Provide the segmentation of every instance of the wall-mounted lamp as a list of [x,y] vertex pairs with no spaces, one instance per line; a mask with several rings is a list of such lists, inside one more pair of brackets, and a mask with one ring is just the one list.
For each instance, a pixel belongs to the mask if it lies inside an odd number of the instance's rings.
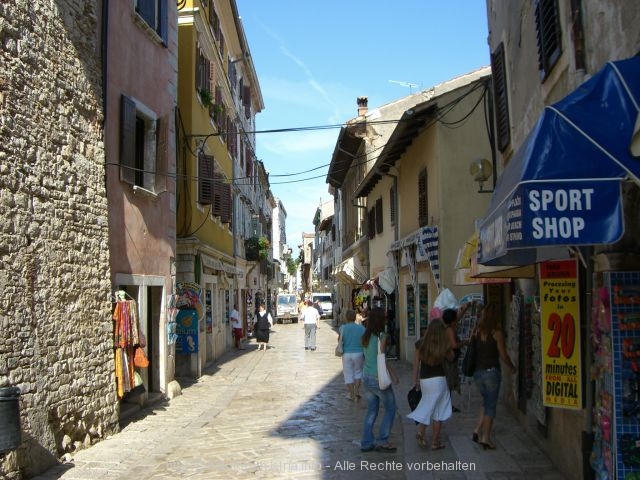
[[492,193],[494,190],[487,190],[483,189],[483,185],[493,174],[491,162],[485,158],[473,160],[470,166],[470,174],[479,185],[478,193]]

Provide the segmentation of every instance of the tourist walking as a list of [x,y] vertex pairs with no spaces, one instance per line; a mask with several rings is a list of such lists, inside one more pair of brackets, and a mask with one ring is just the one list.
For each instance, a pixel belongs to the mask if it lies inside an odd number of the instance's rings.
[[270,313],[266,311],[265,303],[261,302],[256,316],[255,329],[258,346],[258,350],[266,350],[268,347],[270,333],[270,329],[274,323]]
[[416,437],[419,447],[428,447],[425,437],[427,425],[432,425],[431,450],[443,449],[446,445],[440,440],[441,423],[451,417],[452,413],[451,398],[445,374],[444,363],[452,360],[454,355],[446,333],[446,328],[441,319],[434,319],[429,324],[422,340],[416,353],[418,361],[414,362],[414,385],[420,389],[422,396],[418,405],[407,417],[418,422]]
[[[367,452],[371,451],[394,452],[398,449],[389,440],[390,435],[397,409],[394,392],[392,386],[381,391],[378,383],[377,356],[379,351],[384,352],[386,336],[384,332],[385,328],[385,314],[381,309],[375,308],[368,313],[367,320],[367,326],[362,338],[363,351],[364,355],[363,382],[365,389],[365,397],[367,401],[367,412],[364,419],[363,433],[361,441],[361,452]],[[379,411],[381,402],[385,411],[379,429],[377,439],[374,435],[374,427]],[[387,366],[394,384],[398,384],[398,378],[393,370]]]
[[[473,302],[468,302],[455,309],[445,309],[442,313],[442,320],[446,327],[446,334],[450,345],[453,351],[454,355],[452,360],[448,360],[444,362],[445,375],[450,393],[454,392],[461,393],[460,386],[460,373],[458,364],[461,353],[461,348],[466,344],[459,339],[457,332],[458,328],[458,321]],[[453,412],[460,412],[460,410],[452,405]]]
[[235,304],[229,314],[229,318],[231,323],[232,330],[235,343],[235,348],[241,350],[245,349],[242,346],[243,328],[238,310],[237,309],[239,305]]
[[515,367],[506,350],[504,336],[500,326],[497,307],[493,304],[488,304],[481,310],[478,325],[469,342],[476,342],[476,349],[475,370],[473,379],[482,396],[483,403],[478,422],[472,436],[473,441],[482,445],[484,449],[494,450],[496,447],[491,438],[492,428],[496,414],[496,410],[501,381],[501,375],[500,358],[515,373]]
[[359,393],[362,380],[364,357],[362,342],[362,336],[366,329],[361,325],[355,323],[356,314],[354,310],[346,310],[344,313],[345,323],[340,326],[338,341],[342,343],[343,352],[342,359],[344,380],[348,390],[347,399],[353,401],[362,398]]
[[306,300],[306,305],[302,310],[300,314],[299,320],[303,325],[305,336],[305,350],[316,351],[316,335],[320,320],[320,315],[310,300]]

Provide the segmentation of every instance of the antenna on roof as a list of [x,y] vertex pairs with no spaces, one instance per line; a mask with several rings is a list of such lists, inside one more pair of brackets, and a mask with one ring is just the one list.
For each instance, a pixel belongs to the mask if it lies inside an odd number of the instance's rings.
[[412,88],[414,88],[418,87],[418,84],[402,81],[392,80],[388,80],[388,82],[393,83],[395,83],[401,86],[408,87],[409,87],[410,91],[410,93],[412,92]]

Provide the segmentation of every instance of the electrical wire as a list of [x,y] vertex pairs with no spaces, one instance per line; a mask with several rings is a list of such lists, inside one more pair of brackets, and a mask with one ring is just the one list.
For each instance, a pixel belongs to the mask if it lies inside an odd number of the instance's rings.
[[[439,107],[438,113],[432,120],[425,124],[426,129],[438,122],[446,127],[453,128],[462,124],[471,116],[484,99],[486,109],[488,81],[477,82],[467,91],[462,95]],[[482,93],[471,109],[459,119],[448,122],[443,120],[458,104],[480,88],[484,89]],[[150,173],[158,175],[164,175],[177,181],[183,181],[187,192],[190,181],[199,182],[201,177],[177,173],[161,173],[119,164],[114,162],[107,162],[106,165],[130,169],[143,173]],[[280,129],[263,130],[252,132],[243,131],[242,133],[274,133],[295,132],[342,128],[346,124],[330,124],[317,126],[284,128]],[[338,170],[334,173],[344,173],[350,169],[369,163],[377,161],[379,155],[372,158],[372,153],[382,150],[386,145],[385,144],[361,154],[354,156],[353,160],[345,170]],[[203,138],[201,149],[208,138],[223,135],[224,132],[203,135],[197,134],[187,134],[178,108],[177,115],[184,140],[191,138]],[[282,174],[269,173],[268,177],[294,177],[329,167],[332,163],[328,163],[316,167],[298,172]],[[253,176],[240,176],[224,181],[223,183],[231,183],[237,186],[253,186]],[[191,154],[194,157],[198,158],[198,152],[192,149],[188,141],[180,142],[186,151],[182,161],[183,171],[186,171],[187,154]],[[325,175],[318,175],[299,179],[277,182],[269,182],[270,185],[283,185],[314,180],[327,176]],[[369,125],[399,124],[403,119],[388,120],[366,122]],[[221,182],[217,180],[206,178],[208,182],[215,184]]]

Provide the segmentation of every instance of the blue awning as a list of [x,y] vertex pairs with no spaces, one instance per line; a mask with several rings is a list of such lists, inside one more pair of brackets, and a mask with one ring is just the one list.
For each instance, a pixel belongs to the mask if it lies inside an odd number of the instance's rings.
[[534,128],[505,168],[497,183],[486,215],[478,223],[480,235],[479,263],[486,265],[524,265],[550,259],[567,258],[569,246],[608,244],[618,241],[624,232],[621,190],[621,180],[631,180],[640,185],[640,159],[632,154],[631,143],[638,131],[640,95],[640,56],[610,63],[561,101],[545,108]]

